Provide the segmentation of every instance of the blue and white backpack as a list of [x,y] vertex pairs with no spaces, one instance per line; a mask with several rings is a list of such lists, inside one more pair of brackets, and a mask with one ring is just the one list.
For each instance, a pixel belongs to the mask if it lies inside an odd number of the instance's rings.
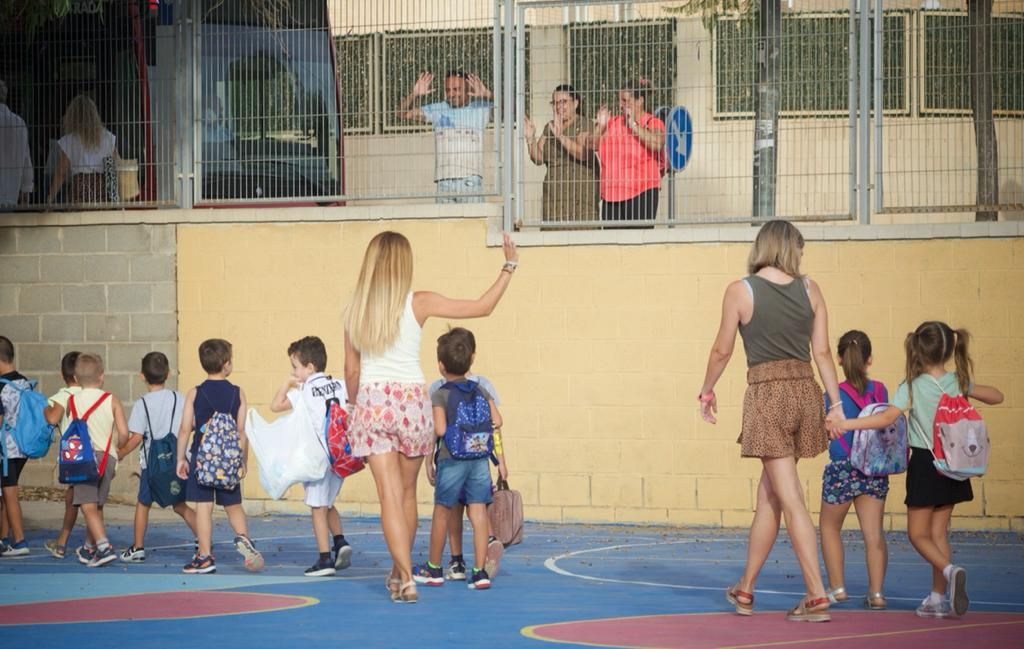
[[42,458],[48,453],[53,437],[54,426],[47,422],[43,412],[47,405],[47,399],[35,389],[38,382],[33,380],[15,382],[8,379],[0,378],[0,390],[5,383],[18,393],[18,406],[14,412],[7,412],[3,419],[2,428],[0,432],[0,452],[2,456],[3,474],[7,476],[7,449],[6,440],[9,435],[13,438],[19,450],[28,458]]
[[111,395],[105,391],[88,410],[79,417],[74,402],[74,394],[68,398],[68,414],[71,421],[61,437],[58,460],[59,482],[63,484],[81,484],[98,482],[105,470],[113,434],[109,437],[103,457],[98,466],[95,452],[91,442],[87,424],[88,417]]
[[[239,430],[233,415],[215,410],[212,416],[201,428],[199,432],[202,436],[195,462],[196,480],[199,485],[228,490],[236,488],[241,483],[242,455]],[[200,395],[213,407],[204,393],[197,386],[196,395]]]
[[[847,443],[845,434],[838,439],[848,454],[851,465],[867,476],[880,477],[902,473],[907,470],[909,458],[909,444],[906,417],[901,413],[891,425],[883,429],[859,429],[852,432],[852,444]],[[881,383],[874,382],[873,391],[862,398],[850,384],[844,381],[839,386],[861,410],[857,418],[870,416],[884,411],[891,405],[886,403]]]
[[493,434],[494,428],[489,404],[478,384],[472,380],[460,382],[448,382],[441,388],[449,390],[446,408],[447,426],[444,435],[444,442],[453,459],[466,460],[485,458],[491,456],[494,446]]

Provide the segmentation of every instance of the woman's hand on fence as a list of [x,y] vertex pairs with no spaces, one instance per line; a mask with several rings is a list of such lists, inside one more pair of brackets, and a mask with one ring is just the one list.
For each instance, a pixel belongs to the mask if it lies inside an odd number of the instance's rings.
[[563,130],[563,124],[561,120],[557,118],[557,117],[549,122],[549,128],[556,139],[562,134]]
[[515,243],[512,239],[510,233],[504,231],[503,236],[503,251],[505,256],[506,262],[518,262],[519,256],[517,248]]

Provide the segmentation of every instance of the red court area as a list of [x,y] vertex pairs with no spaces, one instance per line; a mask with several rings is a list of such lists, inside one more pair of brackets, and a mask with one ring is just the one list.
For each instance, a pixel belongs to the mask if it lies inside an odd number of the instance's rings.
[[786,621],[783,612],[764,612],[745,619],[730,613],[659,615],[617,618],[548,624],[524,628],[523,634],[539,640],[593,646],[656,649],[733,649],[763,647],[819,647],[841,648],[904,649],[911,647],[927,647],[931,649],[953,649],[1021,646],[1021,636],[1024,631],[1024,614],[973,612],[960,619],[932,620],[918,618],[911,612],[903,611],[864,613],[844,611],[828,623],[796,623]]
[[0,606],[0,625],[48,624],[142,620],[176,619],[275,611],[302,607],[318,603],[317,599],[308,597],[244,592],[173,591],[169,592],[63,600],[56,602],[14,604]]

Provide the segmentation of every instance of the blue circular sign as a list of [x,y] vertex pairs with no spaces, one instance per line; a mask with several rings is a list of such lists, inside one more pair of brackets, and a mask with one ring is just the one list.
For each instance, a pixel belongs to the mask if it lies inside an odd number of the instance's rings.
[[687,110],[681,106],[675,106],[670,110],[666,126],[666,151],[669,163],[673,171],[680,171],[685,167],[691,155],[693,135],[692,120]]

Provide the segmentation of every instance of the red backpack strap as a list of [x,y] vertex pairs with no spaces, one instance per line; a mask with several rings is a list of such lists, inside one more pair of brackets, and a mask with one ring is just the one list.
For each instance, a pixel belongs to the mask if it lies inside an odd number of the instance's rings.
[[91,414],[110,396],[110,392],[104,392],[90,408],[81,416],[81,420],[86,421]]
[[70,415],[69,420],[77,419],[77,414],[74,402],[74,395],[69,395],[68,404],[68,414]]
[[[109,456],[109,451],[112,440],[114,434],[112,429],[105,448],[103,458],[100,462],[98,468],[98,472],[101,477],[104,475],[106,463]],[[92,413],[110,396],[110,392],[104,392],[88,410],[81,416],[81,419],[84,423]],[[70,402],[73,397],[71,397]]]

